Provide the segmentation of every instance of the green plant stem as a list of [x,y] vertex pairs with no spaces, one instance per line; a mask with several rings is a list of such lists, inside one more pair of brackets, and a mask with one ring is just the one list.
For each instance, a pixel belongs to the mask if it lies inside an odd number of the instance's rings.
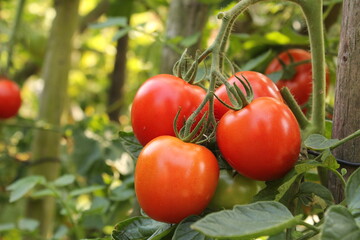
[[329,168],[325,168],[327,169],[334,173],[340,180],[342,184],[342,185],[344,188],[344,190],[346,186],[346,182],[344,178],[341,174],[340,172],[335,169]]
[[325,78],[325,52],[323,30],[323,12],[322,14],[323,0],[289,0],[296,3],[301,7],[305,17],[308,29],[309,34],[312,63],[313,80],[312,99],[311,123],[305,131],[305,137],[313,133],[323,134],[325,127]]
[[298,122],[300,127],[302,130],[307,128],[310,124],[310,122],[306,117],[302,111],[300,107],[297,103],[290,91],[287,87],[285,87],[281,89],[280,92],[283,98],[287,104],[294,114]]
[[17,34],[21,21],[21,19],[25,3],[25,0],[18,0],[17,2],[17,6],[15,15],[14,24],[11,30],[8,44],[7,49],[8,56],[7,57],[7,62],[5,72],[8,72],[12,64],[12,58],[14,46],[16,40]]
[[332,150],[338,147],[348,141],[355,138],[360,136],[360,129],[358,130],[344,138],[340,140],[336,144],[331,147],[331,151]]
[[215,127],[216,123],[215,118],[213,111],[213,106],[214,98],[213,93],[215,92],[216,84],[218,77],[218,73],[221,73],[223,69],[223,61],[225,53],[226,48],[226,44],[229,38],[234,23],[236,19],[245,9],[251,5],[264,0],[243,0],[238,3],[231,9],[225,12],[219,13],[218,18],[222,20],[222,23],[220,27],[219,31],[214,41],[207,50],[204,51],[199,57],[204,58],[211,52],[212,54],[210,76],[210,83],[208,88],[207,93],[203,101],[200,105],[190,116],[187,120],[185,124],[185,128],[184,135],[187,136],[190,134],[191,127],[195,121],[196,117],[205,106],[209,102],[209,116],[208,120],[206,124],[208,125],[212,123]]
[[314,232],[319,233],[320,231],[320,229],[315,226],[308,223],[304,221],[303,220],[300,224],[308,228],[309,229],[313,230]]
[[52,191],[54,193],[55,197],[59,202],[61,206],[65,209],[70,222],[71,222],[74,234],[75,234],[76,239],[82,239],[85,237],[78,225],[76,219],[72,216],[74,215],[72,211],[70,206],[68,205],[66,200],[64,199],[63,198],[58,190],[51,184],[46,184],[46,187]]

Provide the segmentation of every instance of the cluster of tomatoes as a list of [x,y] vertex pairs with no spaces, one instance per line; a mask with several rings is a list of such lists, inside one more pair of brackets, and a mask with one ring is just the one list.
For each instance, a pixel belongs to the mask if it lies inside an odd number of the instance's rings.
[[1,76],[0,77],[0,119],[7,119],[15,116],[18,112],[21,105],[22,100],[21,99],[20,90],[17,84],[13,81],[5,77]]
[[[199,214],[207,207],[213,207],[229,208],[238,203],[248,203],[259,189],[258,181],[270,181],[283,177],[295,164],[299,155],[301,144],[301,138],[300,129],[296,119],[292,112],[284,102],[278,88],[287,85],[300,105],[308,100],[312,90],[311,62],[295,66],[295,75],[289,80],[281,80],[276,84],[264,74],[252,71],[245,71],[237,73],[228,79],[228,83],[235,84],[244,92],[244,87],[237,78],[245,78],[251,85],[255,99],[239,110],[230,110],[222,102],[232,105],[225,84],[216,89],[214,101],[214,115],[217,122],[215,139],[217,148],[223,157],[238,174],[234,177],[232,172],[219,171],[218,161],[213,152],[206,147],[195,143],[184,142],[175,136],[174,126],[179,130],[183,125],[185,120],[194,112],[203,101],[207,92],[199,86],[192,85],[177,77],[165,74],[155,76],[147,80],[139,89],[133,101],[131,113],[132,125],[135,136],[144,147],[138,158],[135,171],[135,190],[140,205],[146,214],[156,220],[171,223],[177,223],[188,216]],[[295,61],[310,60],[310,54],[303,50],[289,50],[272,61],[266,70],[267,74],[280,70],[285,65]],[[199,121],[209,108],[205,106],[195,120]],[[180,110],[179,120],[174,124],[174,119]],[[236,188],[228,186],[236,184]]]

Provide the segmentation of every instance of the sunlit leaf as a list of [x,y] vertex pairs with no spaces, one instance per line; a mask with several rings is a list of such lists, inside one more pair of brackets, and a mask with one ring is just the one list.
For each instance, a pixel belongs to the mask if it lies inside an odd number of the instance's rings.
[[0,224],[0,232],[8,231],[16,228],[15,224],[13,223],[2,223],[4,224]]
[[121,38],[125,36],[131,29],[132,28],[126,27],[124,28],[122,28],[116,32],[112,39],[114,41],[116,41]]
[[318,150],[324,150],[328,148],[330,148],[336,145],[339,141],[338,139],[328,139],[322,135],[318,134],[311,134],[304,142],[305,146],[311,149]]
[[53,183],[55,186],[60,187],[66,186],[72,184],[75,180],[75,176],[70,174],[65,174],[67,175],[64,175],[56,179]]
[[269,50],[264,53],[254,58],[249,61],[244,65],[240,68],[245,71],[249,71],[254,69],[258,67],[259,65],[263,64],[269,60],[272,56],[272,52],[273,51]]
[[7,187],[7,190],[11,191],[10,196],[10,202],[13,202],[19,199],[25,195],[38,184],[44,184],[46,181],[44,177],[42,176],[30,176],[18,180],[12,184]]
[[37,220],[31,219],[20,219],[18,223],[18,228],[22,230],[29,231],[35,231],[38,227],[39,226],[39,222]]
[[95,29],[99,29],[103,28],[116,26],[117,27],[124,27],[128,25],[128,21],[126,17],[111,17],[113,18],[108,18],[107,21],[102,22],[89,25],[91,26],[89,27]]
[[285,206],[278,202],[268,201],[263,202],[258,202],[247,205],[236,205],[233,210],[225,210],[207,215],[202,219],[193,224],[192,228],[197,230],[208,236],[218,239],[250,239],[258,237],[276,234],[287,228],[292,227],[298,224],[301,218],[301,216],[294,217],[291,213]]
[[96,191],[101,190],[105,188],[105,186],[99,185],[94,185],[92,186],[86,187],[84,188],[76,189],[70,192],[70,196],[74,197],[77,196],[84,194],[88,194]]

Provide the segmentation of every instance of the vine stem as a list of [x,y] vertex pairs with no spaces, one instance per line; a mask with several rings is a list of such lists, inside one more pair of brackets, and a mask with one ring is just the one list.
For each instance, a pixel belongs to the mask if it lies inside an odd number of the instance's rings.
[[51,184],[46,184],[46,187],[52,191],[54,193],[55,197],[59,202],[65,209],[70,222],[71,222],[74,232],[75,235],[77,239],[81,239],[84,237],[82,232],[80,228],[79,228],[76,220],[73,216],[73,212],[70,207],[66,200],[63,199],[63,198],[56,188]]
[[233,8],[225,12],[218,13],[218,18],[222,20],[222,22],[218,34],[213,42],[200,56],[206,57],[211,51],[212,55],[210,74],[210,83],[205,97],[203,101],[199,106],[190,116],[187,120],[185,124],[185,135],[188,135],[190,133],[191,127],[194,122],[196,117],[206,105],[209,102],[209,117],[206,124],[212,123],[216,127],[216,122],[213,109],[214,99],[213,93],[215,92],[216,84],[218,77],[218,73],[221,73],[223,69],[223,64],[226,47],[226,44],[229,38],[234,23],[236,19],[245,9],[251,5],[264,0],[242,0],[236,4]]
[[288,0],[298,4],[301,8],[305,17],[309,34],[312,65],[313,78],[312,101],[312,109],[310,119],[310,123],[304,132],[305,137],[314,133],[323,134],[325,127],[325,79],[325,53],[323,29],[323,0]]
[[285,87],[280,90],[280,92],[281,94],[286,103],[292,111],[298,122],[301,129],[306,129],[310,124],[310,122],[306,117],[302,111],[300,107],[297,103],[294,97],[291,93],[289,89],[286,87]]
[[350,140],[360,136],[360,129],[358,130],[353,133],[342,139],[331,147],[331,149],[334,149],[339,146]]
[[17,5],[15,17],[14,24],[11,30],[8,44],[7,49],[8,54],[7,58],[7,62],[5,72],[8,72],[12,64],[12,58],[14,46],[16,39],[17,33],[21,22],[21,18],[23,11],[25,3],[25,0],[18,0]]

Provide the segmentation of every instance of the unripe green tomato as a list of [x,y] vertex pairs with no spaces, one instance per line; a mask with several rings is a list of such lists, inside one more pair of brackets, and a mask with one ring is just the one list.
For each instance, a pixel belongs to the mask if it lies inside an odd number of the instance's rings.
[[234,205],[251,203],[253,198],[264,186],[264,182],[260,182],[255,180],[250,179],[239,174],[234,175],[234,171],[221,170],[217,187],[214,195],[208,207],[213,210],[226,209],[232,209]]

